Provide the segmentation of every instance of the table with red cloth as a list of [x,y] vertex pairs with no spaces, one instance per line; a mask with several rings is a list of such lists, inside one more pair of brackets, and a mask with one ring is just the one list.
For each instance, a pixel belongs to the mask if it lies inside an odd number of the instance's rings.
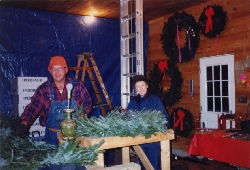
[[192,155],[197,155],[201,156],[222,162],[228,163],[234,165],[247,168],[250,168],[250,141],[234,138],[230,138],[230,133],[226,133],[225,131],[218,131],[216,132],[203,132],[195,133],[195,134],[188,148],[187,153],[187,154]]

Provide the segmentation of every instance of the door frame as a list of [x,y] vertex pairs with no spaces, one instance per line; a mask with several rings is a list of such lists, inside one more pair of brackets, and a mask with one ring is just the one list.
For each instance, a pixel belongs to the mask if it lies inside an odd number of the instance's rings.
[[201,127],[212,128],[218,128],[218,118],[222,113],[223,112],[207,111],[207,96],[206,91],[207,93],[206,72],[206,67],[209,66],[221,65],[228,64],[228,86],[229,90],[228,94],[229,98],[229,110],[231,110],[232,114],[235,114],[235,86],[234,65],[234,54],[226,54],[222,55],[219,55],[207,57],[204,57],[200,58],[200,101],[201,109],[200,107],[201,115]]

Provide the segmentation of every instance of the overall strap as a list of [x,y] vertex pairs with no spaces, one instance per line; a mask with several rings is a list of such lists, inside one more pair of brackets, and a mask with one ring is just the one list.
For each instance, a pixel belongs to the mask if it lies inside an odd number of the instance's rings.
[[54,100],[53,89],[53,87],[52,89],[50,82],[51,84],[50,80],[51,79],[48,80],[49,90],[50,96],[50,100]]

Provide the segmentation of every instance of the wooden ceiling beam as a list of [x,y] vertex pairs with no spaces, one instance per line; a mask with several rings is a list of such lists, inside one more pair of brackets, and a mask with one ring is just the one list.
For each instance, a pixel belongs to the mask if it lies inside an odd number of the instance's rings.
[[[23,1],[17,0],[0,0],[0,6],[3,6],[17,8],[23,8],[25,9],[36,10],[54,12],[70,14],[75,14],[79,15],[88,16],[94,12],[95,17],[108,18],[112,18],[119,19],[120,15],[120,0],[101,0],[103,1],[97,0],[42,0],[38,1],[22,0]],[[169,14],[171,14],[189,7],[206,2],[211,0],[144,0],[143,5],[143,17],[145,21],[149,21],[160,17]]]

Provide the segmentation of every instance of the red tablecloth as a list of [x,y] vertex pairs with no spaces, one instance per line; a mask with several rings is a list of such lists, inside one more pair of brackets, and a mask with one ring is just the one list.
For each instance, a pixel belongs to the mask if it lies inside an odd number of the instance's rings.
[[188,155],[197,155],[201,156],[215,160],[228,163],[242,167],[250,168],[250,141],[240,140],[241,139],[236,139],[225,137],[225,134],[223,134],[219,132],[214,132],[216,133],[199,133],[195,134],[191,142],[187,151]]

